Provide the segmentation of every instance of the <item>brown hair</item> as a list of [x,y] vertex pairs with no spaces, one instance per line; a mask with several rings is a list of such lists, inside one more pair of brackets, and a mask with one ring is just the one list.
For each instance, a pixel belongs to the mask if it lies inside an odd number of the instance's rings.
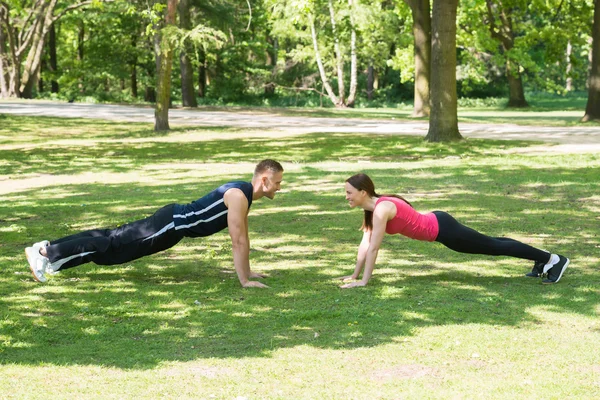
[[[369,176],[363,173],[359,173],[350,177],[345,181],[359,191],[363,190],[367,192],[370,197],[393,197],[398,198],[402,200],[412,207],[411,203],[401,196],[394,194],[377,194],[375,191],[375,187],[373,182]],[[368,230],[372,230],[373,226],[373,211],[364,210],[364,218],[361,230],[365,231]]]
[[270,159],[267,159],[263,160],[257,164],[254,171],[254,175],[257,175],[262,173],[268,170],[272,171],[273,173],[282,172],[284,171],[282,165],[278,162],[274,160]]

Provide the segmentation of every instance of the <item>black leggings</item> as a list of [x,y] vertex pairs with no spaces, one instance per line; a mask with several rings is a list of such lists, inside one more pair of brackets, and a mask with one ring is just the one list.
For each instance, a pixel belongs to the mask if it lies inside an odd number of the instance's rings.
[[536,261],[545,263],[549,261],[551,254],[547,252],[533,247],[513,239],[500,237],[489,237],[461,224],[454,218],[446,212],[440,211],[434,211],[439,224],[439,233],[436,241],[457,252],[498,256],[508,256]]
[[101,265],[112,265],[125,263],[169,248],[178,243],[185,236],[180,231],[176,231],[173,226],[173,205],[169,205],[160,209],[150,217],[120,226],[114,229],[100,229],[90,230],[56,240],[50,242],[46,249],[49,260],[53,267],[62,270],[78,266],[85,263],[92,262]]

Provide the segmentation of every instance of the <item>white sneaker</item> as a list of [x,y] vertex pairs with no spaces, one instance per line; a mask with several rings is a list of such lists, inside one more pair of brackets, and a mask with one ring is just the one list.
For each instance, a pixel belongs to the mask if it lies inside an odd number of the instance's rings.
[[[55,270],[52,266],[52,264],[48,261],[46,265],[44,273],[50,275],[54,275],[59,273],[60,271]],[[42,247],[46,247],[50,245],[50,242],[47,240],[43,240],[32,245],[33,248],[41,249]]]
[[29,265],[31,271],[35,280],[42,283],[48,281],[44,275],[46,267],[49,262],[48,258],[42,256],[39,252],[39,247],[26,247],[25,252]]
[[47,240],[43,240],[43,241],[38,242],[32,245],[32,247],[36,247],[40,248],[48,246],[51,243]]

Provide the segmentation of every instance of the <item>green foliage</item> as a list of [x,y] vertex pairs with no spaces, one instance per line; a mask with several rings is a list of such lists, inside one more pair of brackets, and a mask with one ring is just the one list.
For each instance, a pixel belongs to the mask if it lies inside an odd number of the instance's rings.
[[[188,52],[196,74],[201,65],[206,65],[209,83],[203,104],[227,104],[233,102],[249,104],[271,104],[279,101],[283,104],[330,105],[319,94],[324,92],[315,61],[309,21],[314,20],[328,78],[335,85],[337,81],[331,24],[327,0],[251,1],[252,17],[245,4],[231,1],[195,1],[191,2],[192,30],[171,27],[161,32],[171,47]],[[458,96],[478,98],[505,96],[507,92],[506,60],[517,62],[527,91],[565,94],[567,77],[571,79],[573,90],[585,90],[588,73],[593,0],[504,0],[501,4],[511,17],[515,40],[512,50],[502,52],[500,44],[490,33],[490,21],[499,22],[499,14],[490,19],[485,0],[465,0],[460,2],[457,24],[458,64]],[[59,94],[48,94],[49,84],[37,96],[64,99],[90,99],[94,101],[140,101],[132,97],[130,80],[134,63],[140,92],[154,87],[155,59],[153,35],[161,29],[165,8],[164,2],[129,2],[118,0],[72,11],[60,20],[57,26],[59,70],[51,73],[44,67],[40,73],[44,82],[59,81]],[[355,0],[351,8],[346,1],[333,1],[340,44],[346,66],[345,75],[349,88],[349,42],[351,27],[356,29],[359,79],[357,106],[366,103],[366,70],[372,66],[378,79],[378,87],[370,103],[379,105],[398,103],[412,98],[414,63],[411,11],[404,0],[396,2]],[[177,103],[180,95],[178,62],[174,62],[172,98]],[[27,3],[10,1],[11,15],[22,17],[27,14]],[[569,42],[572,47],[569,73],[566,51]],[[83,58],[79,57],[79,47],[83,45]],[[265,89],[274,86],[276,95]],[[83,42],[78,38],[82,30]]]
[[[464,95],[482,96],[487,95],[496,96],[505,91],[506,80],[498,80],[499,75],[505,74],[505,62],[510,60],[518,65],[526,86],[530,91],[547,91],[553,93],[565,93],[567,62],[566,51],[569,41],[573,47],[573,52],[570,58],[572,68],[569,74],[573,81],[573,90],[585,90],[588,63],[583,53],[589,48],[587,41],[591,33],[589,29],[592,8],[589,0],[584,1],[574,0],[528,1],[520,0],[492,1],[492,4],[502,5],[501,9],[511,18],[514,35],[514,46],[511,50],[504,52],[500,50],[500,43],[490,35],[490,21],[485,0],[468,0],[459,6],[458,27],[457,44],[467,50],[461,52],[459,71],[462,71],[464,83],[458,83]],[[490,91],[487,93],[471,89],[485,83],[489,84]],[[493,18],[496,24],[500,24],[498,10]]]

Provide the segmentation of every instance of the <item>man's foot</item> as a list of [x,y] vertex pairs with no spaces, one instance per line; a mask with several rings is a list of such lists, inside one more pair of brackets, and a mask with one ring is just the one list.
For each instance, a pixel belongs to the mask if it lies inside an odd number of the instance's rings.
[[32,245],[33,248],[37,247],[39,248],[46,247],[51,243],[47,240],[43,240],[43,241],[38,242]]
[[546,263],[538,261],[536,261],[531,272],[526,274],[527,277],[537,277],[535,278],[542,276],[544,267]]
[[29,265],[31,271],[35,280],[42,283],[48,281],[44,275],[45,270],[47,265],[49,261],[46,257],[42,256],[39,252],[39,247],[26,247],[25,252]]
[[547,271],[547,278],[541,282],[545,284],[550,284],[557,283],[561,278],[564,272],[567,268],[570,262],[569,259],[561,255],[557,255],[559,260],[553,264]]

